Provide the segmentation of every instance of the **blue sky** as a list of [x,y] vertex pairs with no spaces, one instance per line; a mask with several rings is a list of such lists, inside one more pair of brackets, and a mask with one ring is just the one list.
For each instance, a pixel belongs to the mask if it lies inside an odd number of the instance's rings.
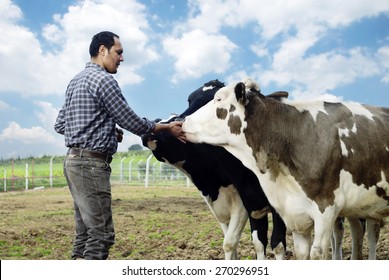
[[[150,0],[145,1],[125,0],[0,0],[0,60],[2,65],[0,72],[0,158],[22,157],[48,155],[61,155],[66,152],[63,137],[55,133],[53,126],[57,113],[64,100],[64,93],[69,80],[82,69],[89,60],[88,48],[92,35],[103,30],[110,30],[120,35],[124,48],[124,60],[115,76],[119,83],[128,102],[138,115],[151,119],[168,117],[171,113],[181,113],[187,107],[187,96],[204,83],[216,78],[228,84],[249,76],[259,81],[263,94],[278,90],[289,90],[291,100],[323,98],[334,100],[353,101],[378,106],[389,107],[389,0],[329,0],[323,1],[297,0],[293,1],[285,0],[190,0],[186,1]],[[120,144],[119,151],[125,151],[133,144],[140,144],[140,138],[126,131],[124,141]]]

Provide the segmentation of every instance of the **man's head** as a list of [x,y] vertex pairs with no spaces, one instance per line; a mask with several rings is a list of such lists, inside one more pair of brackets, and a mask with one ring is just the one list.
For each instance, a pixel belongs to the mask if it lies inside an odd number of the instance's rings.
[[108,72],[113,74],[117,72],[117,69],[122,61],[124,61],[123,56],[123,49],[120,41],[119,36],[114,33],[107,31],[103,31],[93,36],[89,49],[90,54],[92,62],[99,64],[102,67]]

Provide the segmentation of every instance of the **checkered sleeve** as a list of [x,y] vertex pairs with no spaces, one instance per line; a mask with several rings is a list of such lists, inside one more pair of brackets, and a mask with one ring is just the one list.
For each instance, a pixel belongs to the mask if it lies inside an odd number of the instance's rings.
[[135,113],[129,105],[124,97],[120,88],[116,80],[110,75],[106,76],[102,83],[102,99],[103,105],[106,111],[114,121],[116,123],[121,127],[139,136],[140,136],[150,131],[155,127],[155,123],[145,118],[142,118]]
[[65,106],[63,106],[63,107],[59,112],[56,121],[54,125],[54,128],[56,132],[63,135],[65,132]]

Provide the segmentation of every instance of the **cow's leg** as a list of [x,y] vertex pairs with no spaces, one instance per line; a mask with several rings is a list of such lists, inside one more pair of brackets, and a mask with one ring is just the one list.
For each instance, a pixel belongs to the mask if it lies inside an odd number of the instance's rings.
[[268,228],[268,216],[266,215],[260,219],[256,219],[250,216],[249,218],[252,236],[252,240],[257,259],[262,260],[266,259],[266,248],[268,240],[267,238]]
[[293,234],[294,252],[297,259],[301,260],[305,260],[309,259],[310,248],[311,236],[311,231],[304,232],[306,233],[295,232],[291,233]]
[[369,246],[369,260],[375,260],[376,258],[376,249],[380,232],[382,222],[384,222],[382,220],[370,219],[370,218],[366,220],[366,225],[368,242]]
[[[224,244],[228,230],[228,224],[222,223],[219,222],[221,228],[223,232],[223,244]],[[237,255],[237,252],[228,252],[228,253],[224,250],[224,246],[223,245],[224,255],[224,259],[229,260],[234,259],[229,256]],[[228,254],[228,258],[227,256]]]
[[[225,256],[225,260],[235,260],[238,258],[237,249],[238,248],[231,248],[234,246],[226,246],[224,245],[231,241],[231,237],[230,239],[228,231],[229,229],[229,224],[220,223],[221,229],[222,227],[224,237],[223,240],[223,248]],[[229,239],[229,241],[226,240]]]
[[339,217],[335,220],[333,232],[331,238],[332,258],[334,260],[341,260],[343,259],[342,252],[342,241],[344,233],[344,219],[345,218]]
[[[203,197],[209,208],[219,223],[223,233],[223,248],[226,260],[237,258],[237,252],[236,250],[237,244],[235,248],[231,249],[234,246],[224,246],[226,243],[231,242],[230,234],[229,232],[231,217],[231,209],[224,207],[226,200],[226,196],[221,193],[216,201],[212,201],[209,196],[203,196]],[[230,240],[227,242],[226,239]]]
[[213,201],[208,197],[204,197],[212,212],[221,225],[224,234],[223,247],[226,260],[234,259],[238,259],[237,248],[242,232],[248,219],[248,215],[246,210],[238,193],[233,185],[228,186],[230,187],[223,187],[219,189],[218,200]]
[[223,232],[223,236],[225,236],[227,234],[228,230],[228,224],[224,223],[219,223]]
[[277,212],[273,209],[270,211],[272,212],[273,228],[271,238],[271,247],[274,253],[277,260],[283,260],[285,259],[286,251],[286,228],[285,224],[282,219]]
[[266,248],[268,240],[267,233],[268,235],[268,213],[270,210],[270,206],[268,201],[259,183],[257,178],[254,173],[247,169],[246,168],[243,174],[242,173],[241,180],[236,185],[240,195],[242,201],[247,211],[249,216],[252,236],[252,240],[254,247],[256,253],[257,259],[266,259]]
[[238,255],[237,250],[239,241],[243,230],[245,226],[248,219],[248,215],[246,210],[241,203],[241,206],[234,209],[232,209],[231,217],[229,225],[224,237],[223,246],[224,251],[226,260],[234,260],[238,259]]
[[347,218],[350,224],[350,228],[352,239],[352,251],[351,260],[362,260],[363,258],[362,250],[363,248],[363,241],[365,230],[365,222],[362,223],[360,219],[356,218]]
[[314,260],[327,259],[330,242],[331,235],[333,231],[335,221],[338,216],[338,212],[336,211],[334,207],[327,207],[323,213],[319,211],[313,216],[314,222],[314,240],[312,245],[310,254],[310,258]]

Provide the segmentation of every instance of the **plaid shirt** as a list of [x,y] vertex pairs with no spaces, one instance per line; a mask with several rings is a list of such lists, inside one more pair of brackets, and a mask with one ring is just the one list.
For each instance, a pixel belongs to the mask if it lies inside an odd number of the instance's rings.
[[88,62],[84,70],[82,71],[71,80],[66,91],[65,102],[59,113],[54,127],[57,132],[65,135],[65,145],[68,147],[78,147],[78,148],[107,153],[111,155],[115,153],[118,145],[115,132],[115,128],[116,124],[125,129],[139,136],[143,135],[154,128],[155,123],[144,118],[140,118],[130,107],[125,99],[117,82],[112,75],[96,64]]

